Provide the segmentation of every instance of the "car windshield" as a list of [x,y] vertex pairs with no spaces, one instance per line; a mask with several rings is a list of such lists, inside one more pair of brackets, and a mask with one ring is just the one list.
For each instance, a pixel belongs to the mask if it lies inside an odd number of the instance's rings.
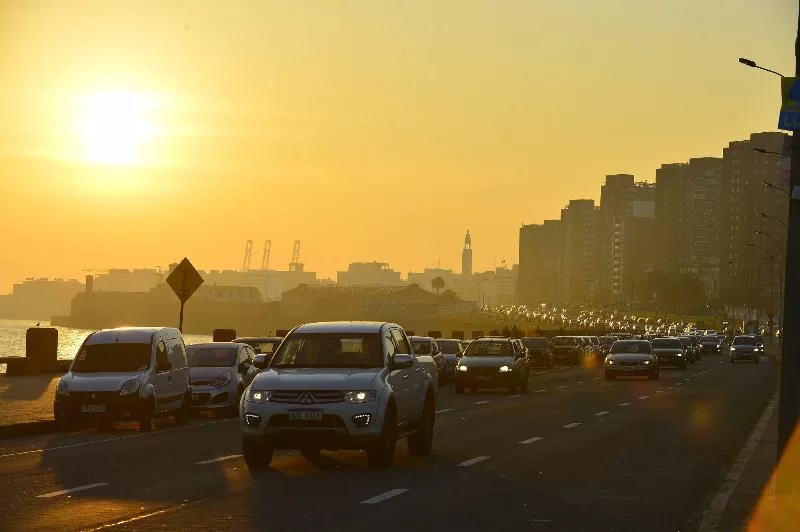
[[645,341],[616,341],[611,348],[611,354],[649,354],[652,352],[650,343]]
[[465,353],[466,356],[512,356],[512,348],[509,342],[474,341],[470,344]]
[[682,345],[680,341],[676,339],[657,338],[652,340],[651,344],[653,349],[668,349],[666,348],[675,349],[681,349]]
[[460,351],[460,343],[456,340],[437,340],[437,343],[441,349],[443,353],[448,354],[458,354]]
[[741,336],[734,338],[733,345],[742,345],[753,346],[757,343],[755,338],[747,336]]
[[271,368],[279,367],[312,368],[379,368],[384,366],[384,358],[380,338],[377,334],[323,333],[300,333],[292,335],[282,342],[272,361]]
[[234,365],[236,360],[237,348],[222,348],[200,347],[187,346],[187,353],[188,362],[190,367],[230,367]]
[[525,346],[529,348],[547,348],[549,344],[547,338],[542,337],[540,338],[525,338],[524,341]]
[[109,344],[102,344],[84,345],[76,356],[72,366],[72,371],[89,373],[98,372],[131,372],[147,370],[150,366],[152,349],[149,343],[111,343]]
[[420,341],[411,341],[412,345],[415,355],[431,355],[431,342],[422,340]]
[[570,337],[556,337],[551,340],[550,345],[555,346],[571,346],[575,345],[575,340]]
[[720,340],[717,336],[704,336],[701,340],[702,343],[716,343]]
[[604,337],[601,337],[600,340],[601,345],[605,346],[609,346],[613,344],[617,339],[616,337],[608,336]]
[[692,345],[691,339],[687,337],[680,337],[679,340],[684,346],[687,346]]

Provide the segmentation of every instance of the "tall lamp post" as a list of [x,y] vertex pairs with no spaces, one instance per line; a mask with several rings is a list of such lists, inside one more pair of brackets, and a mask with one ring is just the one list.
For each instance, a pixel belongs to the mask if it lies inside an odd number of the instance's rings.
[[[784,279],[785,294],[790,300],[784,304],[783,317],[784,330],[782,331],[783,341],[782,347],[778,429],[778,459],[782,457],[797,426],[800,415],[800,387],[797,383],[800,378],[800,331],[793,326],[800,322],[800,276],[792,274],[800,269],[800,205],[793,197],[800,197],[800,194],[794,194],[795,189],[800,191],[800,142],[796,142],[795,132],[792,139],[791,150],[791,170],[789,211],[787,224],[787,237]],[[798,33],[795,43],[795,74],[800,77],[800,12],[798,18]],[[741,58],[741,63],[753,68],[758,68],[780,76],[779,72],[759,66],[753,61]],[[786,324],[790,325],[787,330]]]

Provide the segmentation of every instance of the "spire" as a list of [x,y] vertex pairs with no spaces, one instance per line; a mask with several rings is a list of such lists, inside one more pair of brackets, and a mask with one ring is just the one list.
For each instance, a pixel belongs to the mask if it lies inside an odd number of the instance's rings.
[[467,230],[464,242],[465,244],[464,250],[465,249],[471,249],[471,237],[470,232],[471,231]]

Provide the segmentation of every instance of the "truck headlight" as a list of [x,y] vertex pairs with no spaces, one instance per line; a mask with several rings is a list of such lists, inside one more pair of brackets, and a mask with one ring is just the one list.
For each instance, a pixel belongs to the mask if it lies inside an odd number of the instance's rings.
[[270,401],[273,394],[273,391],[259,390],[250,390],[248,397],[249,402],[261,403],[265,403]]
[[140,385],[139,379],[130,379],[122,384],[120,391],[120,395],[123,396],[130,395],[138,392]]
[[371,402],[375,400],[377,395],[375,391],[349,391],[344,393],[344,398],[345,402],[352,404],[359,404]]
[[57,390],[56,390],[58,395],[67,396],[69,395],[68,386],[68,384],[66,380],[62,379],[60,379],[57,386]]
[[216,388],[220,388],[225,386],[231,382],[231,373],[224,373],[213,380],[211,384]]
[[511,370],[511,368],[509,366],[505,365],[499,368],[499,372],[503,373],[512,371]]
[[468,369],[468,367],[463,365],[459,365],[461,366],[458,366],[458,370],[462,372],[466,372]]

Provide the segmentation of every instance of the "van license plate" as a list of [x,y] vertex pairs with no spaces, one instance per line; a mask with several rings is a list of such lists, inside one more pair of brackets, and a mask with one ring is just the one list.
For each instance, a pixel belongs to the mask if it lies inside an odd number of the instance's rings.
[[290,411],[288,414],[289,420],[294,421],[318,421],[322,419],[322,412],[314,411]]
[[83,404],[82,407],[82,413],[105,413],[106,409],[104,404]]

